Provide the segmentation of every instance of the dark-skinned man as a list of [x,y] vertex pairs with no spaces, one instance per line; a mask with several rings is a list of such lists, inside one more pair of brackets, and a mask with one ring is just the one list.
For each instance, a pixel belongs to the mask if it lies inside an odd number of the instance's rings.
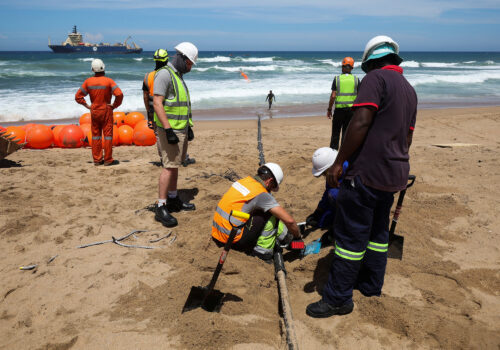
[[[339,144],[340,134],[342,130],[342,143],[344,139],[346,130],[353,114],[352,105],[357,95],[359,83],[359,79],[350,73],[354,66],[354,59],[350,57],[345,57],[342,62],[342,74],[335,77],[333,81],[331,90],[332,90],[327,111],[327,117],[332,120],[332,131],[330,144],[330,148],[337,150],[339,149]],[[332,108],[335,103],[335,108],[332,119]]]
[[327,180],[333,186],[337,186],[342,173],[342,164],[348,159],[349,164],[340,187],[337,199],[337,208],[334,226],[335,232],[335,252],[328,279],[323,291],[322,299],[307,306],[306,312],[309,316],[317,318],[348,314],[353,310],[354,304],[352,299],[353,289],[357,289],[365,296],[380,296],[383,284],[387,260],[389,215],[393,200],[394,193],[406,188],[409,171],[409,151],[416,119],[417,99],[415,91],[402,74],[403,70],[398,65],[403,61],[400,57],[398,44],[388,36],[376,36],[367,43],[362,60],[362,68],[367,74],[361,82],[358,95],[353,105],[354,114],[346,132],[346,136],[333,165],[327,172]]

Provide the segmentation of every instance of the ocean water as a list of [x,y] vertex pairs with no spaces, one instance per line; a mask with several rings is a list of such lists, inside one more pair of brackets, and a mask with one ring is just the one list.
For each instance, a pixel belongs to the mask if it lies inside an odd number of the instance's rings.
[[[361,52],[200,52],[198,63],[184,78],[189,86],[195,118],[197,110],[213,110],[223,108],[263,108],[267,106],[265,99],[269,89],[276,95],[275,106],[303,106],[328,103],[333,76],[340,73],[342,57],[352,56],[356,61],[353,73],[362,78],[364,74],[360,67]],[[142,81],[144,74],[155,67],[151,52],[128,55],[55,54],[51,52],[0,52],[0,122],[33,121],[67,119],[79,116],[87,110],[74,101],[74,96],[83,81],[91,75],[90,66],[93,57],[99,57],[106,63],[106,75],[113,78],[124,92],[125,97],[120,111],[143,110]],[[438,107],[500,105],[500,52],[402,52],[404,74],[417,91],[420,108]],[[248,81],[241,75],[241,71],[247,75]]]

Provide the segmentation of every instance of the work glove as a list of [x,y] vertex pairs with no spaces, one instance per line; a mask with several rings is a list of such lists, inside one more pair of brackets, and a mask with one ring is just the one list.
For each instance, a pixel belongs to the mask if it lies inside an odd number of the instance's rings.
[[194,138],[194,133],[191,127],[192,126],[188,126],[188,131],[187,133],[188,141],[192,141]]
[[179,141],[179,139],[175,133],[172,128],[167,128],[169,129],[165,129],[168,143],[171,144],[177,144]]

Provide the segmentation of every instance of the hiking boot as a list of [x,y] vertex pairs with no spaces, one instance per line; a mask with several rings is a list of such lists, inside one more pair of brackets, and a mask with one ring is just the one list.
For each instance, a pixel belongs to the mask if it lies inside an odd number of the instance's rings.
[[309,304],[306,309],[306,314],[314,318],[326,318],[335,315],[343,315],[348,314],[352,312],[355,304],[351,301],[343,305],[339,306],[334,306],[326,302],[321,299],[317,302]]
[[195,206],[194,204],[182,202],[178,196],[174,198],[168,198],[167,201],[167,205],[168,211],[172,212],[187,211],[191,211],[195,210]]
[[109,166],[116,165],[120,163],[118,160],[112,160],[114,161],[104,163],[104,166]]
[[186,157],[182,163],[183,166],[186,167],[190,164],[193,164],[197,161],[193,158],[189,158],[189,156],[186,156]]
[[161,205],[163,206],[157,206],[155,212],[155,220],[162,223],[164,226],[169,227],[173,227],[177,225],[178,223],[175,217],[172,216],[169,212],[166,205]]

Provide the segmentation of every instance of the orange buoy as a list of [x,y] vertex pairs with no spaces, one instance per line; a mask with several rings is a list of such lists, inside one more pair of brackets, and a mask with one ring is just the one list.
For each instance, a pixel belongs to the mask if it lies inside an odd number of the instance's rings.
[[92,133],[90,129],[85,135],[87,136],[84,138],[84,142],[88,144],[91,148],[92,144]]
[[2,126],[0,126],[0,133],[5,131],[7,129]]
[[119,128],[120,126],[125,124],[125,118],[126,114],[123,112],[113,112],[113,124],[118,126],[117,127]]
[[12,141],[14,141],[18,144],[24,143],[26,138],[26,132],[22,127],[18,126],[10,126],[6,128],[4,137],[12,137],[16,138]]
[[249,79],[247,75],[241,70],[240,69],[240,73],[246,81],[249,81]]
[[62,144],[59,137],[60,131],[67,125],[57,125],[52,129],[53,137],[53,141],[54,145],[58,147],[62,147]]
[[81,124],[80,127],[81,131],[82,129],[83,134],[85,137],[83,141],[83,146],[88,146],[89,144],[87,137],[86,137],[91,130],[91,124]]
[[83,146],[84,135],[82,131],[79,126],[75,125],[66,125],[59,133],[59,138],[63,148],[78,148]]
[[43,149],[47,148],[51,146],[53,142],[53,135],[52,131],[49,126],[44,125],[36,125],[30,128],[27,133],[26,138],[27,144],[30,148],[39,149]]
[[112,145],[114,146],[118,146],[120,145],[120,141],[119,130],[117,126],[115,125],[113,125],[113,136]]
[[136,124],[142,120],[146,119],[145,118],[143,114],[139,112],[131,112],[125,116],[125,123],[133,128],[134,128]]
[[137,128],[145,126],[146,127],[148,127],[148,121],[144,119],[145,120],[140,120],[134,127],[134,131]]
[[120,144],[129,145],[131,145],[133,141],[133,128],[128,125],[123,125],[118,128],[118,131],[120,143]]
[[79,123],[80,125],[87,124],[91,124],[91,114],[89,113],[83,113],[79,119]]
[[142,146],[150,146],[155,144],[156,142],[156,136],[153,130],[151,129],[147,126],[147,122],[145,120],[146,124],[142,124],[137,126],[134,128],[133,141],[135,145]]

